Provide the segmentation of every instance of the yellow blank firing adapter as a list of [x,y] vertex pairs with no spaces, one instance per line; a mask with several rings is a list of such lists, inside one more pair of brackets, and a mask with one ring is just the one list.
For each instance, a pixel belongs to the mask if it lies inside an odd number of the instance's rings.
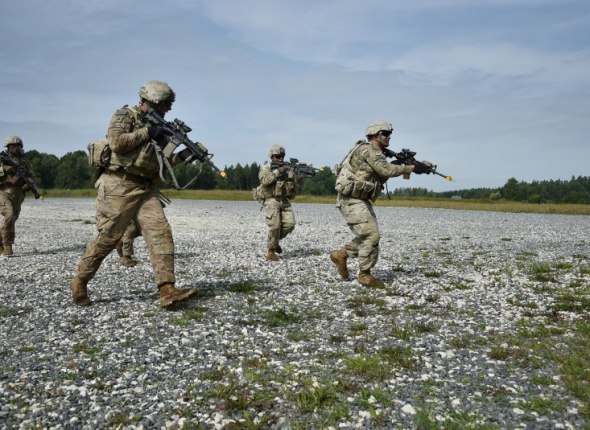
[[454,180],[455,179],[451,176],[445,176],[445,180],[450,182]]
[[227,178],[227,173],[225,171],[221,171],[220,174],[221,177],[226,178]]

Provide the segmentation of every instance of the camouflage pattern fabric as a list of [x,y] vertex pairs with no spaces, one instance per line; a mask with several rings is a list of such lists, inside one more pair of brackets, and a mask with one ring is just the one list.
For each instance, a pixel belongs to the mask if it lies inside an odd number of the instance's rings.
[[295,217],[291,206],[290,199],[294,198],[296,194],[296,182],[297,178],[291,178],[288,181],[285,173],[284,177],[278,176],[271,170],[269,161],[261,166],[259,173],[259,178],[262,190],[265,198],[263,204],[268,228],[267,241],[267,249],[275,249],[279,244],[279,240],[283,239],[295,229]]
[[383,188],[383,184],[391,177],[403,174],[403,167],[389,163],[378,146],[364,141],[357,150],[353,152],[348,164],[344,169],[350,169],[349,173],[360,181],[374,184],[375,192],[363,199],[344,196],[339,193],[337,199],[337,206],[349,228],[354,235],[353,240],[344,246],[349,257],[359,257],[359,270],[364,271],[369,270],[376,265],[379,255],[379,249],[380,235],[376,216],[373,207],[372,201],[376,200]]
[[174,283],[174,246],[171,229],[158,196],[158,191],[153,187],[142,184],[107,173],[102,174],[97,182],[96,221],[98,233],[95,238],[90,241],[78,266],[77,275],[80,279],[87,282],[93,278],[105,257],[114,249],[124,234],[131,220],[135,220],[147,244],[157,286],[166,283]]
[[122,255],[125,256],[130,257],[134,255],[134,241],[137,237],[141,236],[140,230],[138,228],[136,223],[132,220],[125,231],[121,240],[122,242]]
[[359,270],[364,271],[369,270],[376,265],[378,260],[380,235],[376,216],[371,201],[352,198],[342,197],[339,201],[339,209],[347,225],[354,235],[353,240],[346,244],[345,248],[349,257],[358,257],[359,261]]
[[0,191],[0,214],[5,219],[0,229],[0,246],[13,245],[15,238],[15,224],[19,217],[21,210],[22,203],[25,197],[25,193],[21,191],[13,192]]
[[295,229],[295,217],[290,203],[288,199],[278,200],[274,198],[265,199],[264,208],[267,226],[268,226],[267,243],[267,249],[274,249],[279,245],[279,241],[285,237]]
[[[16,177],[16,173],[13,166],[5,165],[0,162],[0,170],[2,173],[0,176],[0,214],[5,219],[0,229],[0,246],[13,245],[15,238],[15,224],[19,217],[26,192],[23,188],[24,181]],[[31,179],[35,178],[32,171],[30,162],[26,159],[22,157],[12,157],[15,161],[26,164],[28,170],[31,174]]]
[[125,108],[116,111],[112,118],[107,135],[112,152],[111,167],[100,176],[95,185],[97,189],[96,214],[97,235],[88,244],[85,252],[78,266],[77,275],[81,280],[87,282],[93,278],[105,257],[114,249],[124,234],[131,221],[135,221],[147,245],[157,286],[175,282],[174,269],[174,246],[171,229],[158,196],[159,192],[154,183],[158,183],[158,162],[155,152],[149,150],[155,144],[149,137],[146,126],[137,107]]

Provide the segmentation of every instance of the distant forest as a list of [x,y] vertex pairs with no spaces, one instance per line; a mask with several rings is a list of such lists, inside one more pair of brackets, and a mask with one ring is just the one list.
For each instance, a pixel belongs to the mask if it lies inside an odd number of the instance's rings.
[[[546,180],[527,183],[510,177],[501,188],[481,188],[439,192],[430,191],[424,188],[395,188],[389,192],[393,197],[428,198],[440,198],[523,201],[533,203],[573,203],[590,204],[590,177],[578,176],[567,180]],[[40,189],[80,189],[93,187],[95,171],[88,163],[88,157],[85,151],[70,152],[59,158],[53,155],[32,150],[25,153],[31,162],[37,178],[35,182]],[[197,179],[187,188],[192,189],[211,189],[250,190],[258,185],[258,173],[260,165],[255,162],[251,164],[224,166],[223,170],[227,173],[227,179],[223,179],[208,166],[184,165],[176,167],[175,172],[180,185],[184,185],[198,174]],[[305,179],[300,193],[312,195],[335,195],[334,187],[335,177],[329,167],[325,167],[313,177]]]

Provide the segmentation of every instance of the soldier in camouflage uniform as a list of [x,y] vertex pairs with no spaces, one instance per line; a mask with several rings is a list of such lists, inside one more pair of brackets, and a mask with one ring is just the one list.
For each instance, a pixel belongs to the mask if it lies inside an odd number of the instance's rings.
[[[132,220],[136,222],[147,245],[160,295],[160,305],[165,308],[198,294],[196,288],[182,290],[175,288],[174,261],[174,246],[171,229],[159,198],[159,167],[162,155],[161,148],[167,146],[168,138],[161,127],[148,124],[143,115],[153,108],[163,117],[170,109],[175,99],[175,93],[165,82],[149,81],[139,91],[140,103],[132,107],[125,106],[114,113],[108,129],[107,140],[112,152],[108,166],[99,177],[95,185],[97,192],[96,211],[97,236],[89,242],[70,286],[74,303],[81,306],[93,304],[87,294],[87,284],[94,277],[104,258],[114,249]],[[169,157],[174,166],[190,157],[190,150],[185,149]]]
[[359,273],[357,279],[362,286],[383,288],[385,283],[371,275],[370,271],[378,262],[380,234],[376,217],[373,207],[373,203],[382,192],[384,183],[391,177],[403,175],[407,180],[411,172],[415,172],[415,165],[394,165],[388,162],[383,153],[383,149],[389,146],[390,139],[393,129],[391,123],[384,121],[376,121],[369,124],[366,130],[367,141],[359,141],[338,167],[336,184],[337,198],[337,205],[345,221],[355,237],[341,249],[334,251],[329,256],[343,279],[349,279],[347,263],[348,257],[359,257]]
[[[0,161],[0,214],[4,217],[4,221],[0,229],[0,255],[9,256],[13,254],[13,246],[15,238],[15,224],[20,214],[22,204],[24,200],[26,192],[29,188],[25,181],[17,176],[15,169],[12,165],[7,164]],[[16,136],[8,136],[5,141],[6,153],[15,163],[23,164],[30,180],[32,181],[34,177],[30,163],[24,156],[23,143],[20,137]]]
[[270,161],[265,162],[261,167],[259,171],[260,188],[263,200],[263,208],[265,212],[268,229],[267,242],[267,253],[266,258],[270,261],[279,261],[278,254],[282,254],[282,249],[278,242],[284,238],[295,229],[295,219],[290,200],[295,197],[298,183],[298,179],[295,172],[282,166],[271,170],[271,163],[283,163],[285,155],[285,149],[279,145],[272,145],[269,152]]

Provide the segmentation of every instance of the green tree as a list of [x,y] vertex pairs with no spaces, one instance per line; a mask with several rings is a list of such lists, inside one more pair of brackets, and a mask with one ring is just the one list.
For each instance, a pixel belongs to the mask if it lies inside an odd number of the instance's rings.
[[39,152],[35,150],[27,151],[25,155],[31,163],[34,172],[36,176],[35,183],[39,188],[48,189],[54,188],[59,164],[59,159],[54,155]]
[[324,167],[317,172],[315,176],[303,179],[300,194],[321,195],[336,195],[335,186],[336,178],[329,167]]
[[66,154],[60,159],[57,171],[55,186],[58,188],[71,189],[88,188],[92,188],[92,182],[93,172],[88,162],[88,157],[85,151],[81,151],[70,152]]

